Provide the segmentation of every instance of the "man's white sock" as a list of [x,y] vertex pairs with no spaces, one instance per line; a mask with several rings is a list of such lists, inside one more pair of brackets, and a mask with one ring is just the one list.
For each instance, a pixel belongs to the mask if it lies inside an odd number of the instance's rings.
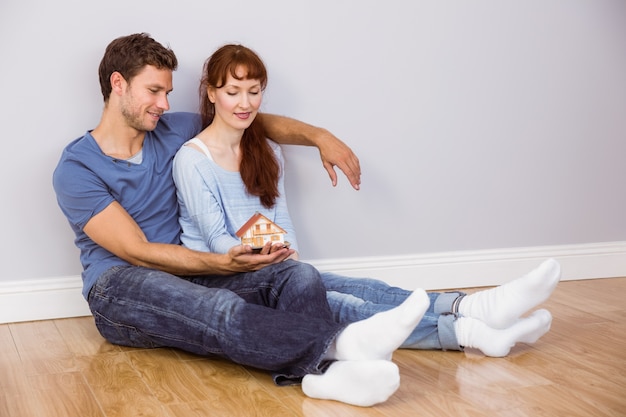
[[389,360],[394,352],[407,338],[421,320],[430,303],[429,297],[423,289],[417,289],[400,305],[392,309],[378,313],[366,319],[349,324],[338,336],[326,355],[327,359],[346,360],[371,360],[382,359]]
[[357,406],[368,407],[386,401],[399,388],[400,382],[399,368],[393,362],[382,360],[365,360],[363,361],[338,361],[331,364],[324,374],[318,375],[308,374],[303,378],[302,387],[304,394],[312,398],[339,401]]
[[485,355],[493,357],[502,357],[507,355],[515,344],[519,342],[530,343],[534,343],[542,336],[549,331],[551,325],[552,317],[548,310],[540,309],[531,314],[529,317],[520,319],[514,324],[506,329],[493,329],[480,320],[468,317],[462,317],[455,320],[454,327],[458,343],[462,346],[481,350]]
[[555,259],[546,260],[538,267],[526,275],[503,285],[468,295],[460,299],[458,307],[458,313],[463,316],[478,319],[482,321],[492,328],[501,329],[507,328],[525,313],[548,299],[556,287],[560,279],[560,265]]

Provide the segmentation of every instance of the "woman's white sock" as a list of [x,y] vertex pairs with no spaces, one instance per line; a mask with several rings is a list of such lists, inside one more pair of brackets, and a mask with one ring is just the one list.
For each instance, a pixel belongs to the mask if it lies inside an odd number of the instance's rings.
[[468,317],[462,317],[457,319],[454,323],[454,327],[459,345],[466,347],[478,349],[488,356],[495,357],[503,357],[507,355],[512,347],[518,342],[529,343],[534,343],[542,336],[549,331],[551,325],[552,317],[548,310],[541,309],[534,312],[528,317],[517,320],[513,325],[506,329],[495,329],[490,327],[480,320]]
[[461,316],[479,319],[492,328],[501,329],[507,328],[525,313],[548,299],[556,287],[560,279],[560,265],[556,260],[550,259],[545,261],[538,267],[524,276],[500,286],[468,295],[460,299],[458,310]]
[[304,394],[312,398],[339,401],[357,406],[368,407],[386,401],[399,388],[400,382],[399,368],[393,362],[382,360],[365,360],[363,361],[338,361],[331,364],[324,374],[318,375],[307,374],[302,381],[302,389]]
[[407,338],[421,320],[430,303],[429,297],[423,289],[417,289],[400,305],[392,309],[378,313],[366,319],[349,324],[337,337],[333,345],[327,353],[326,358],[340,360],[364,360],[391,359],[393,353]]

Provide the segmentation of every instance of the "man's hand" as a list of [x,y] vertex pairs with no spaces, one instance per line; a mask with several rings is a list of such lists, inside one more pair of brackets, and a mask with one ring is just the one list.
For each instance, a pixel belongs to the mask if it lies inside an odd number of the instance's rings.
[[229,250],[228,254],[231,259],[233,269],[242,272],[246,272],[259,270],[267,266],[281,262],[285,260],[296,251],[279,245],[272,245],[269,241],[262,249],[260,253],[253,253],[252,248],[248,245],[236,245]]
[[361,173],[359,160],[352,150],[344,143],[327,130],[319,128],[318,138],[316,141],[322,162],[329,175],[333,186],[337,186],[337,175],[333,167],[337,166],[344,173],[355,190],[359,190],[361,181],[360,177]]

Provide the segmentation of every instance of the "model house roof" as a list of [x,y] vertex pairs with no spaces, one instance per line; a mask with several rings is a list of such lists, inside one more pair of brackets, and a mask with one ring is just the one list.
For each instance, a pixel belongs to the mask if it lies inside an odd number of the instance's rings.
[[273,233],[279,233],[286,234],[287,232],[275,223],[268,218],[262,214],[257,211],[236,233],[237,237],[241,237],[256,224],[272,224]]

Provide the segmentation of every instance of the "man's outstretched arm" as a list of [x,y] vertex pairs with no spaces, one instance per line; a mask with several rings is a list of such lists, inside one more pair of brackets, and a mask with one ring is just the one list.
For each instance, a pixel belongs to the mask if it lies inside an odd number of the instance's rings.
[[287,117],[270,114],[261,114],[263,124],[269,137],[273,140],[281,144],[316,146],[319,150],[322,162],[330,177],[333,186],[337,185],[337,175],[334,169],[335,165],[345,174],[353,188],[359,190],[361,182],[360,178],[361,174],[359,160],[352,150],[344,143],[327,130]]

